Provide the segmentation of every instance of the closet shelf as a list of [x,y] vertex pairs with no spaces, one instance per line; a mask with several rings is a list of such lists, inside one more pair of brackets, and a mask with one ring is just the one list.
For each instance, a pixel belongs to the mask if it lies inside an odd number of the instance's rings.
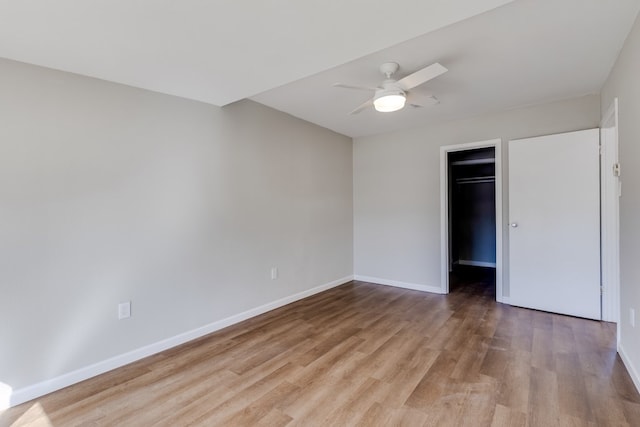
[[494,164],[496,159],[492,158],[483,158],[481,159],[475,159],[463,160],[455,161],[451,162],[451,165],[454,166],[477,165],[482,164]]

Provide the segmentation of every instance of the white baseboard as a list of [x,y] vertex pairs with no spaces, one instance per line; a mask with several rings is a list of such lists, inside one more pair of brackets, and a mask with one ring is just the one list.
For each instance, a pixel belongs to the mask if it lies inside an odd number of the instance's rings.
[[0,410],[6,409],[93,377],[187,342],[264,313],[348,282],[354,279],[352,275],[309,289],[255,308],[163,340],[82,368],[45,381],[12,391],[10,387],[0,382]]
[[510,305],[510,298],[508,297],[502,296],[497,298],[497,301],[504,304]]
[[453,263],[456,264],[470,266],[485,267],[496,268],[496,263],[494,262],[475,261],[471,260],[459,260]]
[[640,376],[636,368],[626,354],[621,343],[618,346],[618,352],[637,390],[640,394]]
[[377,284],[397,287],[407,289],[415,290],[432,293],[443,294],[442,290],[439,286],[435,286],[416,284],[398,281],[379,278],[359,275],[355,275],[354,280],[362,281]]

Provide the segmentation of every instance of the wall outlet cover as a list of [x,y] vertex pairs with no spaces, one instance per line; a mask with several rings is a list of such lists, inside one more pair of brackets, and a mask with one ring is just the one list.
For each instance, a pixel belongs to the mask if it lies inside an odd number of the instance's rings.
[[132,302],[129,301],[121,303],[118,306],[118,318],[119,320],[123,319],[128,318],[131,316],[131,303]]

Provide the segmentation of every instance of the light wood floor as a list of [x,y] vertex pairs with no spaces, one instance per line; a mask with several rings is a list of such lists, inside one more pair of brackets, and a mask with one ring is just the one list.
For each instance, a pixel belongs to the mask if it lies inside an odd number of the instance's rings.
[[495,303],[491,292],[478,283],[443,296],[357,282],[353,282],[287,306],[184,345],[22,405],[0,414],[0,425],[46,425],[181,426],[185,425],[260,426],[300,425],[349,426],[405,425],[410,426],[640,426],[640,398],[615,351],[615,325],[512,307]]

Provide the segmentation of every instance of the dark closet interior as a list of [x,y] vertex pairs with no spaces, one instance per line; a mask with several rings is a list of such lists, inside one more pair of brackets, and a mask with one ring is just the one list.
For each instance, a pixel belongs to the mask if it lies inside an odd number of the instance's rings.
[[449,228],[450,272],[450,292],[472,287],[483,287],[489,293],[495,294],[496,240],[495,180],[495,147],[484,148],[448,153],[449,187]]

